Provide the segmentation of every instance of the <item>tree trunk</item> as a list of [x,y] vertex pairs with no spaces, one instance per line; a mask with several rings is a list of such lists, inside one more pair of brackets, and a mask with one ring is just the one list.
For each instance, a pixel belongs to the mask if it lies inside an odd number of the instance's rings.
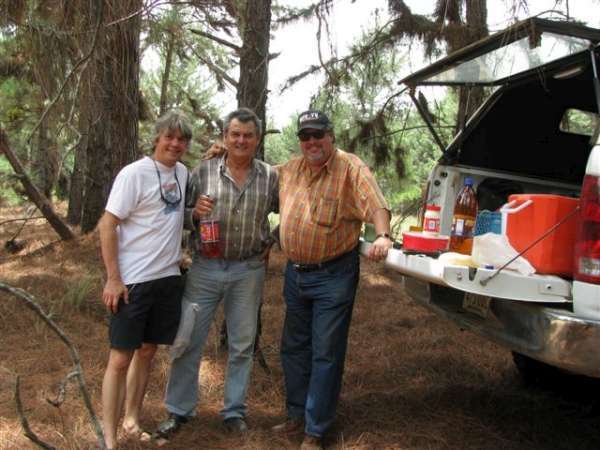
[[171,68],[172,66],[173,54],[175,50],[175,37],[172,32],[169,31],[169,38],[167,44],[164,69],[161,84],[161,90],[160,97],[159,116],[161,116],[166,112],[168,103],[168,84],[169,86]]
[[[244,16],[239,19],[241,26],[243,43],[240,56],[240,74],[237,95],[238,106],[251,108],[258,116],[263,124],[263,134],[266,127],[266,110],[268,75],[270,31],[271,19],[271,0],[254,0],[245,2]],[[257,152],[258,159],[264,159],[264,150],[262,137]]]
[[[104,24],[114,23],[103,27],[102,35],[98,36],[97,49],[86,75],[90,77],[88,137],[86,152],[88,162],[86,176],[84,205],[81,225],[83,233],[93,230],[102,214],[114,177],[123,166],[137,158],[138,154],[137,148],[139,89],[139,70],[140,56],[139,51],[140,15],[134,13],[142,7],[142,0],[104,0]],[[97,0],[90,12],[90,22],[94,22],[102,6],[102,0]]]
[[49,200],[51,197],[52,189],[57,178],[58,156],[56,153],[56,148],[49,136],[48,123],[48,117],[40,123],[37,134],[37,144],[33,150],[32,171],[32,177],[37,188],[41,190]]
[[0,129],[0,152],[4,153],[15,172],[21,181],[26,191],[28,198],[37,206],[53,228],[63,240],[68,240],[74,238],[74,234],[66,224],[54,211],[50,202],[35,186],[27,175],[23,166],[19,160],[10,148],[7,137],[2,129]]
[[[75,149],[74,162],[73,170],[70,181],[69,196],[67,216],[67,221],[73,225],[79,225],[81,221],[82,215],[84,193],[86,164],[87,134],[83,132],[80,141]],[[87,123],[87,119],[86,102],[82,102],[80,108],[80,117],[79,121],[81,131],[87,127],[81,126]]]

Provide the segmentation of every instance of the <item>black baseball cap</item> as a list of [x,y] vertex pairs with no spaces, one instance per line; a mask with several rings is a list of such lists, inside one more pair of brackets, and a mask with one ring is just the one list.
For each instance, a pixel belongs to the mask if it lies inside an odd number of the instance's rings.
[[329,119],[327,115],[320,111],[316,110],[310,110],[303,112],[298,116],[297,127],[299,132],[305,129],[310,129],[329,130],[333,128],[333,125]]

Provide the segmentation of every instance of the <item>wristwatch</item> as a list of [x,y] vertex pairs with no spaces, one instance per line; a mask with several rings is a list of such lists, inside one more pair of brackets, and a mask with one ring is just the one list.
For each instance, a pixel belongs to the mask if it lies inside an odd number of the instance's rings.
[[375,236],[375,239],[377,239],[381,237],[383,237],[387,238],[391,240],[391,238],[390,234],[386,233],[380,233]]

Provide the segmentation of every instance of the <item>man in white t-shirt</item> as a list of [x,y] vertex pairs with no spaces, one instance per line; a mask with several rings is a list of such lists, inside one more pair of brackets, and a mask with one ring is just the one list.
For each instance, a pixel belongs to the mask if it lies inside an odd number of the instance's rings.
[[154,150],[152,154],[124,167],[116,177],[103,216],[98,224],[102,254],[107,276],[102,296],[104,303],[111,314],[110,333],[110,353],[102,387],[103,423],[106,447],[110,449],[116,448],[118,422],[124,403],[125,409],[123,431],[146,441],[151,436],[141,429],[139,418],[151,364],[158,345],[169,345],[173,342],[179,323],[183,285],[180,270],[184,202],[188,173],[186,167],[179,161],[186,151],[192,136],[190,121],[179,111],[170,111],[158,119],[155,128]]

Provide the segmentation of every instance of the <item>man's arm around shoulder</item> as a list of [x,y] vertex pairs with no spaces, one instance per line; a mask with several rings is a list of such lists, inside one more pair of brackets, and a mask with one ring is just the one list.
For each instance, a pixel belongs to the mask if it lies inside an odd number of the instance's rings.
[[119,300],[122,296],[126,304],[128,301],[128,291],[121,278],[118,259],[118,237],[116,228],[122,222],[119,218],[106,210],[98,225],[101,245],[101,252],[107,275],[107,279],[104,288],[102,296],[103,301],[108,310],[113,313],[117,312]]

